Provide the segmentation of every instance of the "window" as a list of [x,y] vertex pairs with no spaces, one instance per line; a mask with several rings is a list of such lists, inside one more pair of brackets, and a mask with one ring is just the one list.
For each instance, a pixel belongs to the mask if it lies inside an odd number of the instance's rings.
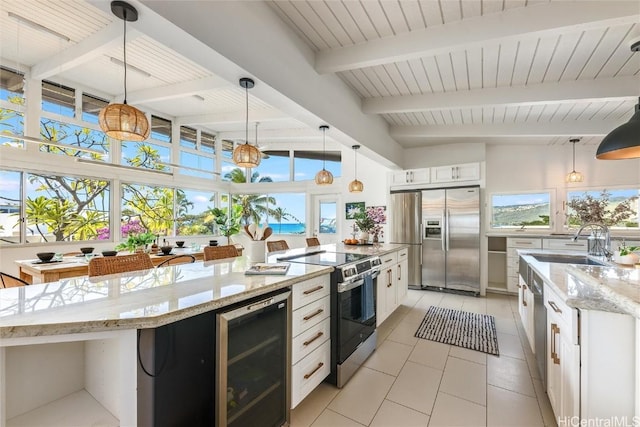
[[640,189],[615,189],[579,190],[567,192],[567,216],[566,227],[571,228],[577,228],[583,224],[590,223],[600,223],[616,229],[639,229],[640,211],[639,199]]
[[43,81],[42,84],[42,111],[49,112],[69,117],[75,117],[75,90],[73,89],[53,82]]
[[184,126],[180,126],[180,146],[193,149],[197,149],[197,133],[196,129]]
[[240,205],[242,214],[241,221],[242,224],[258,223],[262,224],[266,221],[272,229],[274,234],[304,234],[306,229],[304,221],[306,216],[305,207],[305,203],[306,197],[304,193],[275,193],[273,194],[237,194],[232,196],[232,205]]
[[[191,153],[183,151],[180,152],[180,165],[195,169],[198,169],[202,171],[187,169],[179,169],[180,174],[210,179],[213,177],[213,172],[215,169],[215,162],[214,158]],[[210,171],[212,173],[204,172],[206,171]]]
[[200,150],[205,153],[215,154],[215,141],[216,139],[215,135],[205,132],[201,132],[201,139]]
[[341,175],[341,151],[327,151],[324,153],[321,151],[294,151],[294,161],[295,181],[313,180],[317,172],[323,169],[323,162],[325,169],[331,172],[335,178]]
[[122,151],[122,157],[121,164],[126,165],[146,168],[151,169],[165,170],[166,167],[157,165],[156,162],[169,162],[170,156],[170,150],[168,147],[157,144],[153,144],[146,142],[128,142],[122,141],[121,145]]
[[94,240],[99,238],[99,230],[109,226],[109,198],[110,185],[109,181],[91,178],[33,174],[27,172],[25,182],[26,190],[25,213],[27,232],[26,243],[38,242]]
[[0,246],[8,244],[20,243],[20,208],[22,203],[21,192],[21,173],[16,171],[0,170]]
[[290,181],[290,158],[289,151],[264,151],[260,165],[256,168],[252,169],[254,172],[258,172],[260,178],[256,180],[252,180],[252,182],[283,182]]
[[154,116],[152,116],[151,125],[151,132],[150,137],[155,140],[164,142],[171,143],[171,128],[172,124],[170,120],[165,119]]
[[524,228],[551,229],[550,221],[551,209],[551,193],[547,192],[533,192],[529,193],[517,193],[491,194],[491,228]]
[[16,104],[24,105],[24,75],[21,73],[5,67],[0,67],[0,100],[4,100]]
[[212,219],[208,214],[211,208],[215,207],[215,193],[211,193],[192,190],[176,190],[177,197],[176,202],[176,236],[204,235],[210,235],[214,233],[214,224]]
[[226,140],[222,140],[222,153],[221,176],[222,181],[232,181],[231,173],[234,169],[238,169],[236,165],[231,161],[233,153],[234,146],[232,141]]
[[[89,128],[61,122],[43,117],[41,120],[41,136],[45,139],[70,146],[67,148],[52,147],[44,144],[40,144],[40,151],[77,157],[84,156],[90,156],[90,154],[72,149],[75,147],[81,147],[103,152],[108,155],[110,146],[109,140],[103,132],[95,130]],[[107,156],[103,156],[100,160],[108,160]]]
[[98,124],[98,120],[99,112],[109,104],[109,102],[105,100],[86,94],[82,94],[82,120],[86,122],[94,124]]
[[319,201],[319,217],[317,226],[320,234],[336,234],[336,209],[337,203],[332,201]]
[[0,144],[5,145],[9,145],[15,147],[23,148],[25,143],[20,140],[10,139],[7,137],[1,135],[5,134],[24,135],[24,117],[23,113],[10,109],[0,108]]

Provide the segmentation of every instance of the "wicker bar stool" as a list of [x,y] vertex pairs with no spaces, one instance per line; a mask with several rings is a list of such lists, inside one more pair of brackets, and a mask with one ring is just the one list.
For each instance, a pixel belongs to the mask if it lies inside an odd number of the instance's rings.
[[163,267],[173,265],[189,263],[194,263],[196,259],[193,255],[189,254],[184,254],[180,255],[177,255],[163,261],[155,267]]
[[155,268],[152,261],[148,254],[144,253],[133,253],[135,254],[107,257],[97,257],[90,260],[88,267],[88,276],[90,277],[141,270],[150,269]]
[[268,252],[280,251],[289,249],[289,247],[286,241],[284,240],[276,240],[274,241],[267,241],[267,246]]
[[0,272],[0,287],[5,288],[26,286],[30,284],[18,278],[13,276],[6,273]]
[[225,245],[221,246],[204,246],[204,261],[208,261],[212,260],[236,257],[239,255],[237,248],[233,245]]
[[307,246],[319,246],[321,245],[318,238],[314,237],[310,237],[312,238],[306,238],[306,242]]

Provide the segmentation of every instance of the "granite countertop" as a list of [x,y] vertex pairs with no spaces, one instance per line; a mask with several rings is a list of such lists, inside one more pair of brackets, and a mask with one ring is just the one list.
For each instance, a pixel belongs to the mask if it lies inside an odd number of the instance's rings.
[[325,244],[325,245],[291,249],[283,251],[278,251],[269,253],[268,258],[268,262],[277,262],[278,258],[283,256],[287,257],[291,256],[302,255],[306,253],[321,251],[330,252],[347,253],[351,253],[375,256],[380,256],[409,247],[408,244],[381,243],[376,245],[346,245],[343,243],[335,243],[331,244]]
[[607,264],[602,266],[541,262],[535,259],[532,255],[539,253],[549,254],[554,253],[585,256],[585,252],[532,250],[517,250],[529,265],[533,268],[554,291],[564,298],[568,306],[579,309],[604,311],[631,315],[640,319],[640,270],[608,262],[602,257],[591,257]]
[[248,276],[243,273],[251,265],[245,257],[239,257],[232,260],[224,260],[192,263],[136,272],[89,278],[81,277],[16,288],[0,289],[0,339],[127,329],[139,329],[156,327],[229,305],[315,277],[330,273],[333,268],[292,263],[286,275],[260,275]]

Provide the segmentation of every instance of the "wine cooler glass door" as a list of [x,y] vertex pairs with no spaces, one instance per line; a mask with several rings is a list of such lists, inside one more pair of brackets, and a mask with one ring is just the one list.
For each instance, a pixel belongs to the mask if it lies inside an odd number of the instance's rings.
[[290,311],[290,299],[291,291],[261,297],[217,315],[216,323],[218,344],[216,406],[216,418],[218,426],[258,426],[262,427],[287,425],[289,421],[290,395],[290,344],[291,340]]

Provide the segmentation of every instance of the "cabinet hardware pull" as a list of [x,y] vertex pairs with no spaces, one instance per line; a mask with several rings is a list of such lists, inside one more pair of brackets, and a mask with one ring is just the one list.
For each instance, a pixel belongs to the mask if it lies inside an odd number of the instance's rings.
[[303,294],[307,295],[317,291],[323,289],[323,286],[319,285],[311,289],[309,289],[303,292]]
[[521,285],[517,284],[516,286],[519,288],[521,288]]
[[548,302],[549,304],[556,313],[562,314],[562,312],[558,307],[553,301],[549,300]]
[[392,259],[388,259],[383,262],[387,263],[392,262]]
[[322,332],[318,332],[314,337],[309,340],[304,342],[303,345],[306,346],[307,346],[316,340],[324,335],[324,333]]
[[402,253],[398,256],[405,256],[408,254],[406,253],[402,252],[404,253]]
[[515,241],[516,244],[529,245],[533,244],[531,243],[533,242],[523,241]]
[[401,279],[401,274],[402,270],[400,265],[397,266],[398,270],[398,281],[402,280]]
[[251,311],[265,307],[266,307],[274,303],[274,298],[270,298],[265,300],[264,300],[255,304],[251,305],[247,307],[247,311]]
[[315,369],[314,369],[309,373],[304,375],[304,379],[308,379],[316,372],[325,365],[324,364],[323,362],[320,362]]
[[528,289],[526,284],[524,284],[522,285],[524,290]]
[[303,320],[307,321],[316,316],[322,313],[323,313],[324,310],[322,309],[318,309],[317,311],[309,315],[303,317]]
[[555,342],[555,336],[560,334],[560,329],[557,325],[552,323],[551,325],[552,329],[552,345],[553,349],[552,353],[552,357],[554,364],[560,364],[560,360],[559,358],[556,350],[557,350]]
[[527,306],[527,302],[524,300],[522,301],[523,305],[523,306]]

